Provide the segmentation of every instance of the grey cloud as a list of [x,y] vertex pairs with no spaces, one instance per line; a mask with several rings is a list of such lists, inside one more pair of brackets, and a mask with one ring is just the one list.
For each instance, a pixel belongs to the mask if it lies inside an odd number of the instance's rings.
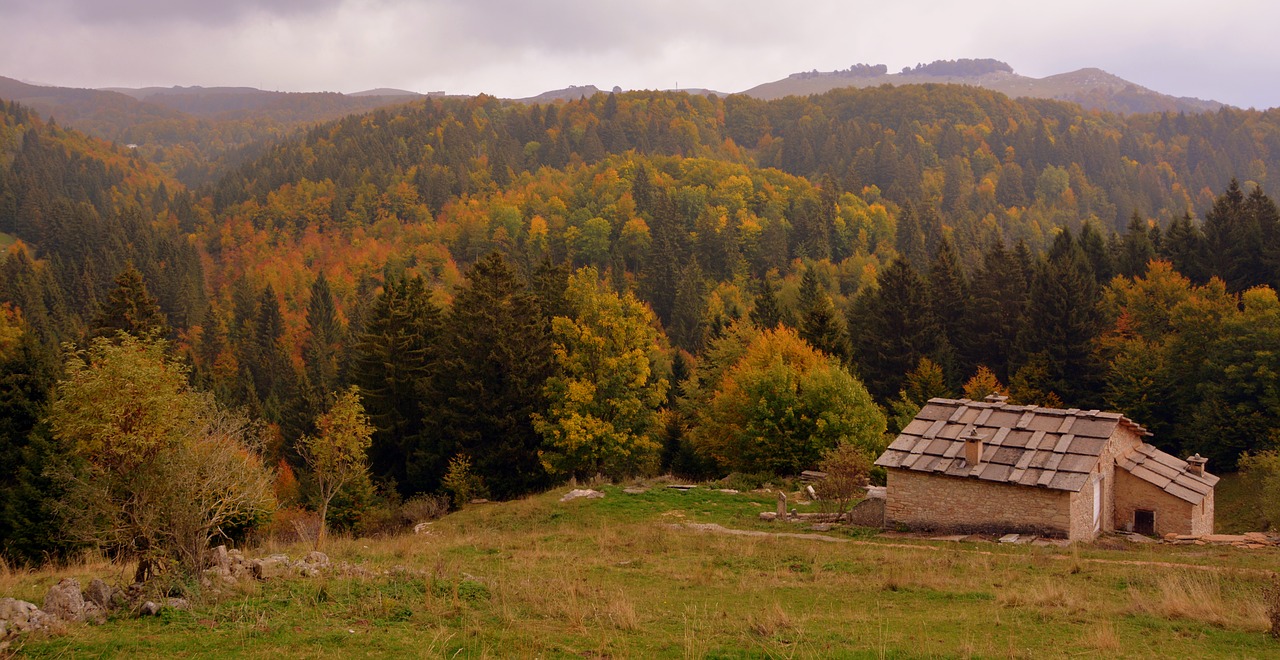
[[182,23],[217,25],[233,24],[255,13],[286,17],[322,13],[339,4],[340,0],[91,0],[0,0],[0,12],[8,16],[31,14],[60,17],[73,21],[112,25]]

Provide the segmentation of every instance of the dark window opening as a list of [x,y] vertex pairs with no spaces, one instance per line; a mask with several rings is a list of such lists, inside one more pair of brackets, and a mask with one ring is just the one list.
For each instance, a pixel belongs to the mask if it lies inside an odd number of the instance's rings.
[[1134,533],[1150,536],[1155,535],[1154,526],[1154,520],[1155,516],[1154,511],[1146,510],[1136,510],[1134,513]]

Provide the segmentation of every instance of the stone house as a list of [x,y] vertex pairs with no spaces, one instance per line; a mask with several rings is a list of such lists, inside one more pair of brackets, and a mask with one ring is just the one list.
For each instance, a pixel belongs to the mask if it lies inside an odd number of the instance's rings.
[[1010,405],[999,395],[981,401],[932,398],[874,463],[887,471],[885,523],[923,530],[974,533],[1031,533],[1087,542],[1102,532],[1122,530],[1159,535],[1169,533],[1203,535],[1213,533],[1214,487],[1219,478],[1204,471],[1206,461],[1197,455],[1183,461],[1143,442],[1149,431],[1120,413]]

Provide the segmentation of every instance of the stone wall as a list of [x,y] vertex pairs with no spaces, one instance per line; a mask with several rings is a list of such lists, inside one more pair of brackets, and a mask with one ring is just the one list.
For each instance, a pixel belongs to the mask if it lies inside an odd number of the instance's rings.
[[1197,534],[1195,520],[1200,519],[1199,528],[1204,528],[1204,504],[1194,506],[1183,500],[1167,493],[1148,482],[1132,475],[1123,469],[1117,469],[1115,485],[1116,497],[1115,524],[1117,529],[1132,530],[1135,509],[1155,511],[1154,530],[1157,537],[1169,533],[1180,534]]
[[1069,537],[1071,529],[1071,492],[1021,486],[934,474],[915,473],[909,470],[889,469],[887,479],[886,524],[930,531],[984,532],[1016,532]]

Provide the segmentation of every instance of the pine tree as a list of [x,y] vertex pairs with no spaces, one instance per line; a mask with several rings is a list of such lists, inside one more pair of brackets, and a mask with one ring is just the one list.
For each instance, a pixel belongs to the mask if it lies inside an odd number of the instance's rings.
[[972,352],[968,347],[973,343],[969,336],[969,324],[966,317],[972,307],[969,284],[962,269],[953,244],[949,238],[944,237],[939,243],[939,247],[930,266],[928,280],[931,308],[947,346],[943,351],[941,366],[946,377],[946,382],[952,387],[958,386],[963,376],[970,368],[963,356]]
[[922,268],[926,265],[928,258],[925,233],[918,213],[914,205],[907,203],[898,217],[895,238],[895,246],[899,254],[904,258],[915,268]]
[[1031,287],[1028,314],[1032,321],[1024,326],[1020,342],[1022,355],[1031,356],[1042,355],[1045,359],[1045,389],[1054,393],[1073,406],[1082,406],[1096,402],[1100,372],[1094,359],[1093,342],[1101,331],[1100,292],[1085,255],[1068,231],[1064,230],[1055,240],[1046,260],[1038,268]]
[[1201,229],[1195,222],[1189,212],[1175,218],[1171,223],[1163,241],[1161,256],[1169,260],[1177,271],[1194,282],[1202,284],[1208,280],[1207,251],[1207,242]]
[[1147,221],[1135,210],[1132,215],[1122,242],[1120,257],[1118,265],[1119,274],[1131,278],[1143,275],[1146,271],[1148,263],[1155,257],[1155,248],[1152,243]]
[[157,299],[149,293],[141,272],[130,263],[117,277],[105,303],[101,307],[95,320],[92,337],[109,337],[120,330],[140,338],[163,337],[169,334],[167,322],[158,305]]
[[548,477],[538,457],[541,437],[534,429],[531,415],[544,409],[543,384],[553,371],[549,324],[538,298],[530,291],[526,283],[501,255],[495,252],[475,263],[446,316],[441,334],[430,416],[434,429],[413,460],[415,486],[426,489],[443,475],[454,455],[469,456],[474,470],[497,498],[509,498],[529,493],[548,484]]
[[880,276],[877,288],[866,288],[849,313],[849,322],[855,350],[855,359],[867,388],[877,397],[884,399],[894,395],[901,387],[905,374],[917,365],[920,358],[937,355],[939,334],[938,325],[932,313],[926,283],[905,259],[898,258]]
[[406,464],[416,450],[424,428],[422,400],[427,391],[434,346],[440,333],[441,311],[432,300],[423,279],[417,277],[408,279],[388,278],[369,311],[353,365],[352,381],[359,387],[363,404],[376,430],[369,450],[371,472],[382,481],[393,481],[404,496],[437,486],[436,482],[420,479],[410,480]]
[[1113,256],[1102,233],[1093,222],[1087,221],[1083,223],[1078,241],[1081,249],[1088,262],[1095,281],[1098,285],[1103,285],[1108,282],[1115,273],[1115,266]]
[[773,329],[782,323],[782,313],[779,306],[774,285],[767,272],[757,280],[756,294],[753,307],[748,317],[760,330]]
[[1016,255],[1006,250],[1002,242],[997,240],[984,255],[982,268],[978,272],[972,284],[972,304],[966,318],[968,339],[962,349],[968,364],[985,364],[1002,378],[1008,378],[1010,360],[1015,351],[1018,336],[1025,322],[1029,292],[1029,284]]
[[812,266],[805,269],[801,282],[798,315],[798,335],[815,348],[828,355],[844,361],[848,359],[848,339],[844,324],[837,311],[831,298],[818,280],[816,271]]
[[312,403],[313,416],[333,403],[332,396],[341,387],[341,354],[346,332],[337,316],[332,293],[322,271],[314,281],[311,287],[306,317],[308,333],[302,348],[305,373],[309,390],[308,397]]

